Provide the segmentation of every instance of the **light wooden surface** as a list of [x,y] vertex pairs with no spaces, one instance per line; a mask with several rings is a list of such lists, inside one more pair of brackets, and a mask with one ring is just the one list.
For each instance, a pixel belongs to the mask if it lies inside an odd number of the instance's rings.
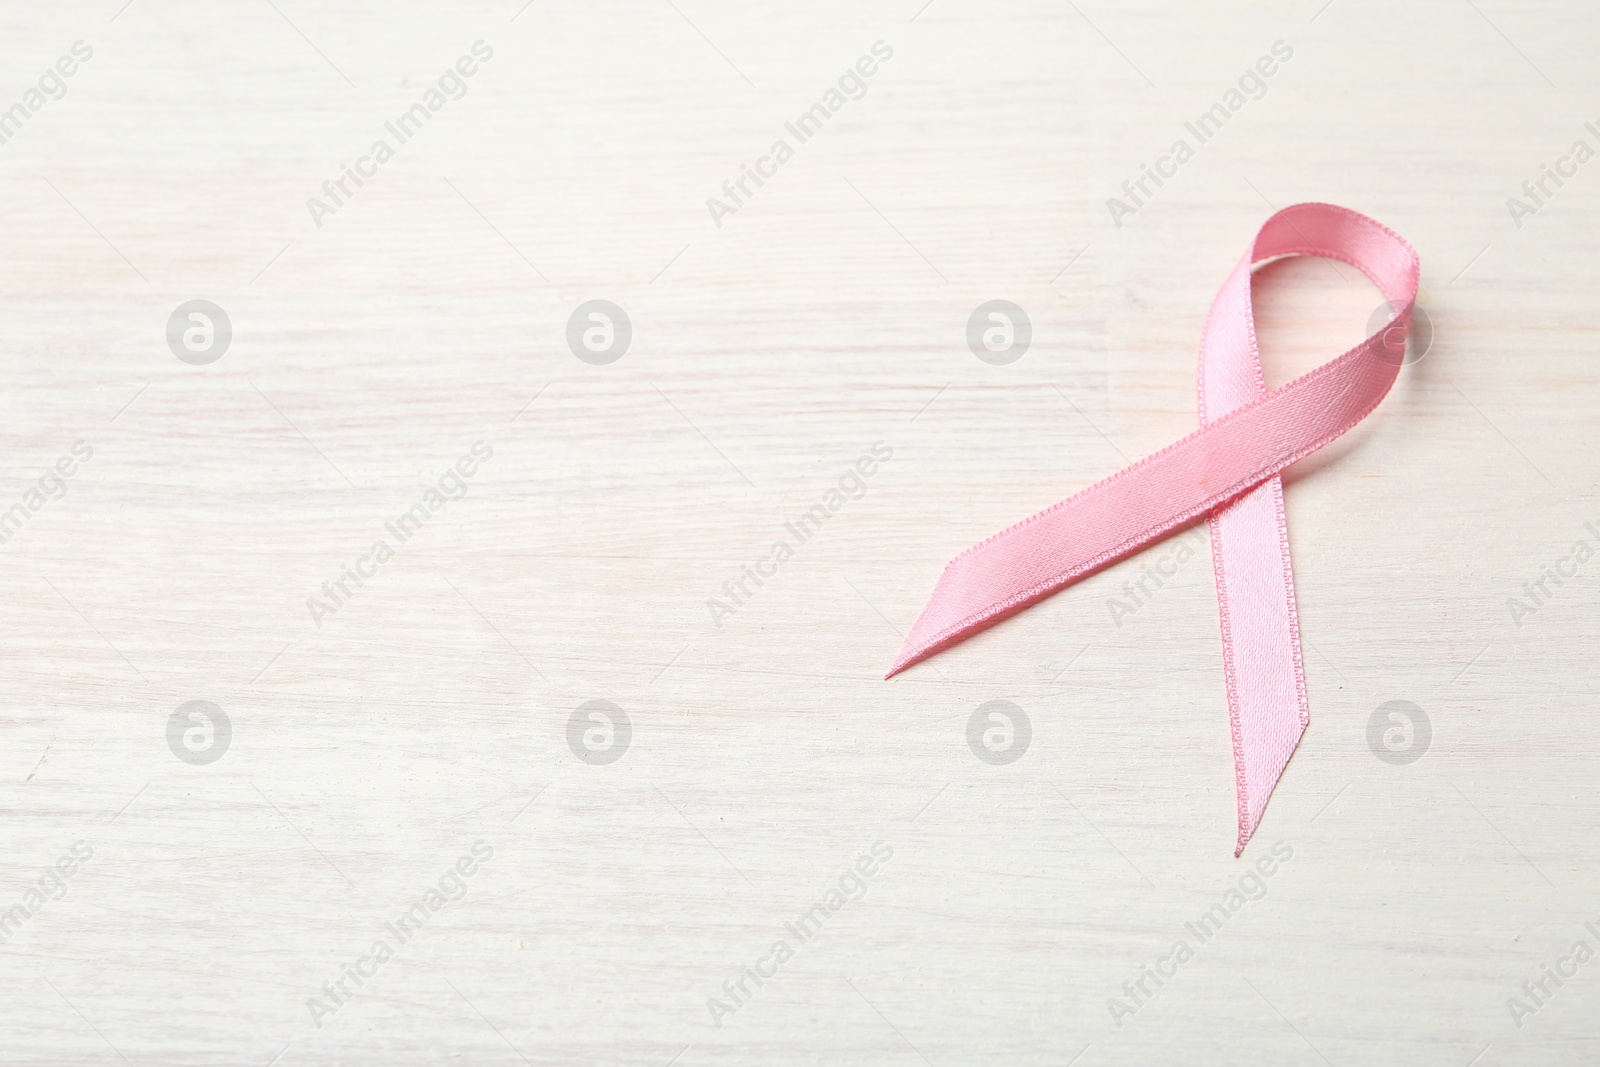
[[[2,907],[34,910],[0,948],[0,1060],[21,1064],[1052,1064],[1251,1063],[1454,1067],[1591,1062],[1600,1046],[1600,962],[1589,962],[1518,1021],[1506,1002],[1600,927],[1594,561],[1519,621],[1507,604],[1600,523],[1594,245],[1600,162],[1588,162],[1518,227],[1505,201],[1592,132],[1598,17],[1577,4],[1347,0],[1215,5],[900,3],[347,4],[101,0],[3,9],[0,108],[15,102],[80,39],[94,52],[0,149],[1,511],[81,441],[94,453],[4,546]],[[1436,341],[1373,417],[1292,475],[1287,493],[1313,721],[1245,858],[1232,858],[1234,803],[1214,595],[1204,545],[1147,604],[1115,625],[1107,601],[1175,545],[1158,546],[887,684],[880,677],[953,553],[1193,429],[1195,346],[1213,292],[1271,207],[1324,199],[1374,214],[1418,246]],[[1378,294],[1352,271],[1314,260],[1271,267],[1257,281],[1260,329],[1273,383],[1318,364],[1360,337]],[[1293,57],[1119,229],[1105,205],[1281,40]],[[493,58],[319,228],[306,205],[481,39]],[[719,228],[706,206],[880,40],[894,55]],[[707,606],[880,441],[893,456],[720,627]],[[1016,363],[990,366],[966,346],[968,314],[992,298],[1025,308],[1034,340]],[[593,298],[622,305],[634,331],[622,359],[591,366],[567,348],[568,315]],[[167,347],[168,316],[194,298],[225,309],[234,339],[216,363],[190,366]],[[979,761],[966,737],[973,709],[998,699],[1025,710],[1032,744],[1008,766]],[[1368,719],[1392,699],[1419,705],[1433,726],[1423,758],[1394,766],[1369,748]],[[222,708],[233,732],[221,759],[191,765],[168,746],[169,717],[193,699]],[[568,744],[569,718],[591,699],[623,708],[633,733],[621,759],[587,763]],[[479,442],[493,454],[404,545],[385,530]],[[1293,857],[1205,944],[1186,931],[1280,843]],[[491,855],[403,946],[387,929],[480,843]],[[788,930],[881,841],[866,887],[803,942]],[[382,539],[394,552],[318,626],[306,605]],[[307,1005],[383,938],[399,947],[329,1018]],[[1119,1021],[1107,1004],[1182,939],[1194,954]],[[794,955],[738,1004],[724,990],[782,939]],[[61,899],[27,895],[66,857]]]

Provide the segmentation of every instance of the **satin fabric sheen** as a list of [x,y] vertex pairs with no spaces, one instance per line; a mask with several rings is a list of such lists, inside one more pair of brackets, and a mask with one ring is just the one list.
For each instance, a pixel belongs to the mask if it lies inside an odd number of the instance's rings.
[[[1264,223],[1215,298],[1206,322],[1199,354],[1199,430],[969,549],[949,562],[886,677],[890,677],[1202,517],[1210,526],[1235,770],[1238,826],[1236,855],[1246,846],[1309,719],[1280,471],[1353,428],[1385,397],[1400,369],[1420,272],[1418,255],[1404,239],[1369,217],[1335,205],[1308,202],[1279,210]],[[1266,390],[1255,335],[1250,279],[1254,265],[1289,255],[1315,255],[1344,261],[1364,272],[1397,311],[1388,325],[1350,350],[1275,391]]]

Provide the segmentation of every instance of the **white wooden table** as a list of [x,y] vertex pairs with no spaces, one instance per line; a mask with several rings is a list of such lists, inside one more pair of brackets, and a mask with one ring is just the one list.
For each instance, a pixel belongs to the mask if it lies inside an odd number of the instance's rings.
[[[1597,15],[1552,1],[1234,3],[1178,13],[1149,2],[738,5],[701,0],[316,5],[299,0],[98,0],[0,9],[0,167],[4,580],[0,1060],[21,1064],[1082,1064],[1220,1063],[1448,1066],[1592,1063],[1600,1043],[1600,966],[1572,948],[1599,950],[1595,575],[1571,546],[1599,546],[1600,370],[1593,319],[1600,164],[1570,156],[1595,112]],[[880,678],[949,556],[1194,428],[1194,354],[1210,297],[1271,207],[1317,198],[1371,213],[1417,245],[1435,341],[1372,418],[1290,474],[1287,493],[1313,722],[1244,858],[1232,857],[1234,801],[1214,593],[1203,529],[1149,550],[888,683]],[[1379,296],[1356,272],[1313,259],[1263,270],[1255,288],[1271,385],[1359,340]],[[968,316],[991,299],[1022,307],[1033,334],[1020,359],[986,363],[967,345]],[[968,723],[991,700],[1020,708],[1032,735],[1013,763],[980,760]],[[1182,543],[1195,551],[1138,611],[1112,618],[1111,597]],[[803,544],[785,530],[842,483],[844,500]],[[1123,191],[1183,139],[1193,152],[1132,202]],[[1242,884],[1249,898],[1203,939],[1189,928]],[[1379,758],[1409,735],[1380,706],[1414,703],[1409,763]],[[595,299],[623,308],[632,336],[617,359],[621,318],[568,320]],[[1220,103],[1229,116],[1202,142],[1187,127]]]

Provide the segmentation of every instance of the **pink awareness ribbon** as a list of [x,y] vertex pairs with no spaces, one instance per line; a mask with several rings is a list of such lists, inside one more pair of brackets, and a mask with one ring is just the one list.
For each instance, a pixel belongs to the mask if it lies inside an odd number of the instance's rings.
[[[961,553],[947,565],[886,678],[963,640],[1205,515],[1209,519],[1235,769],[1239,854],[1257,827],[1276,783],[1310,722],[1280,472],[1350,430],[1383,400],[1399,372],[1419,278],[1418,255],[1404,239],[1371,218],[1333,204],[1303,203],[1278,211],[1265,222],[1215,298],[1206,322],[1199,355],[1199,430]],[[1250,273],[1256,264],[1289,255],[1313,255],[1344,261],[1366,273],[1397,312],[1387,326],[1338,357],[1270,393],[1265,386],[1254,328]]]

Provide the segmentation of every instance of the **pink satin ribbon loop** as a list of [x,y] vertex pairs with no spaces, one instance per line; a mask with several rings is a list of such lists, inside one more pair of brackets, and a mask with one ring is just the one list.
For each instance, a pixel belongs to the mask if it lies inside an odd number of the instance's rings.
[[[947,566],[887,676],[961,641],[1202,516],[1209,517],[1222,628],[1224,669],[1235,757],[1240,851],[1254,831],[1275,785],[1309,721],[1280,472],[1349,430],[1379,404],[1397,376],[1419,277],[1419,257],[1404,239],[1367,216],[1334,205],[1309,203],[1282,209],[1266,221],[1214,300],[1203,334],[1199,365],[1200,428],[1190,435],[958,555]],[[1347,352],[1277,390],[1266,391],[1255,338],[1250,278],[1253,265],[1287,255],[1315,255],[1344,261],[1365,272],[1398,312],[1388,325]]]

